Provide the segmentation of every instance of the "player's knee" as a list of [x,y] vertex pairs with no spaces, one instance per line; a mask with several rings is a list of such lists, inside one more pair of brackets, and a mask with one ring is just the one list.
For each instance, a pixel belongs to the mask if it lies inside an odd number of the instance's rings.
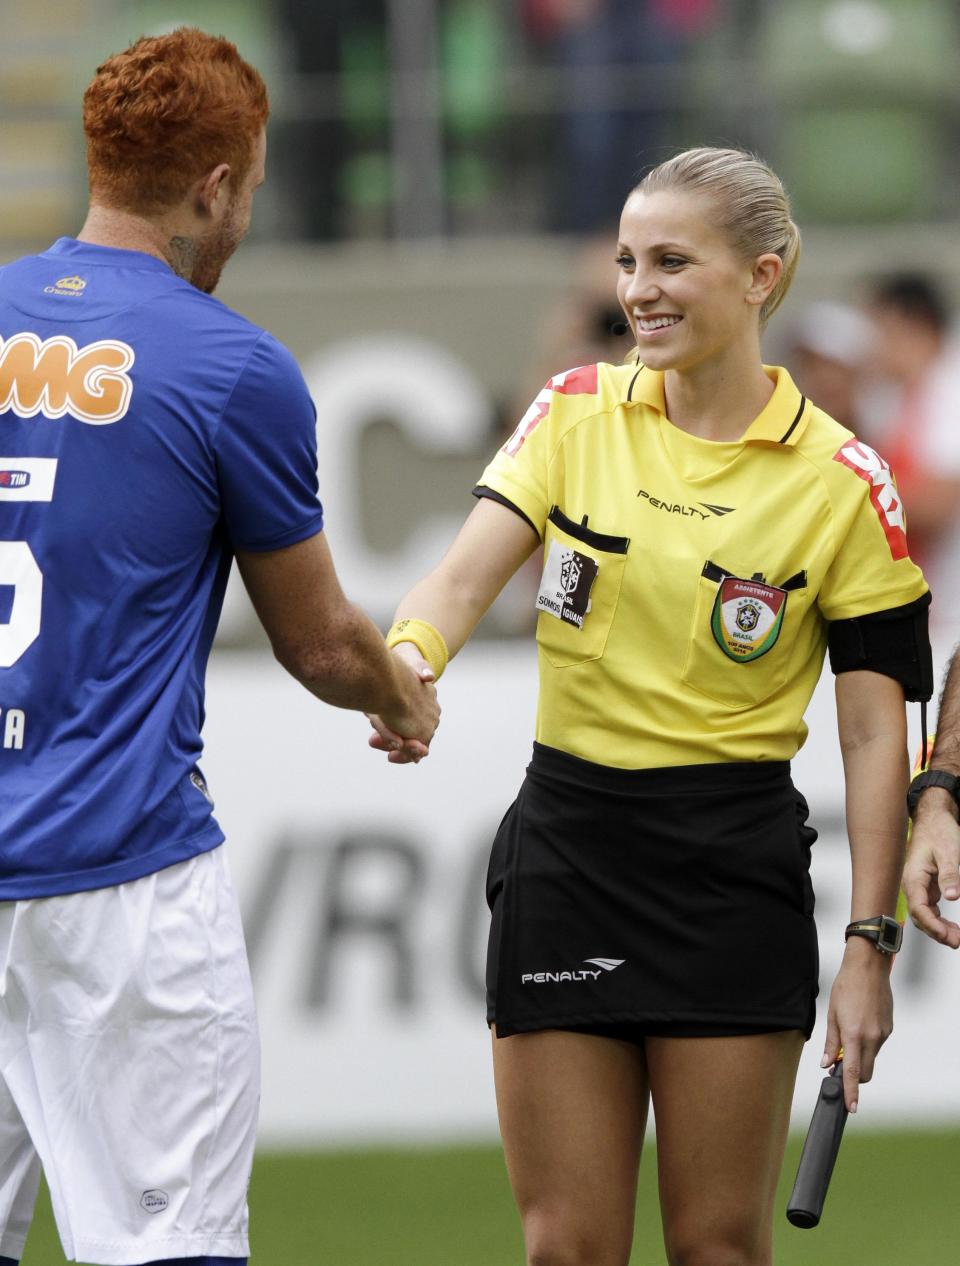
[[668,1251],[669,1266],[770,1266],[770,1258],[768,1253],[736,1243],[725,1237],[701,1235],[695,1239],[671,1245]]
[[627,1266],[629,1255],[625,1256],[621,1254],[610,1255],[605,1246],[586,1240],[577,1243],[569,1243],[548,1242],[529,1249],[527,1259],[528,1266]]
[[568,1221],[554,1217],[541,1219],[534,1215],[526,1218],[524,1224],[528,1266],[627,1266],[630,1254],[630,1242],[617,1242],[622,1237],[614,1237],[602,1227],[572,1226]]

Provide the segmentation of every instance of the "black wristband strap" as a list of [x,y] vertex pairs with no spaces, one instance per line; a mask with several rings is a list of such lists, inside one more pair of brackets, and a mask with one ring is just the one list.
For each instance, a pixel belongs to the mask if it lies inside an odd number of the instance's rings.
[[915,776],[910,784],[907,795],[907,805],[910,818],[914,817],[921,793],[928,787],[933,786],[941,787],[948,791],[960,809],[960,778],[943,770],[924,770]]
[[845,928],[845,942],[852,936],[860,936],[873,942],[880,953],[891,956],[901,949],[903,929],[896,919],[884,914],[852,922]]

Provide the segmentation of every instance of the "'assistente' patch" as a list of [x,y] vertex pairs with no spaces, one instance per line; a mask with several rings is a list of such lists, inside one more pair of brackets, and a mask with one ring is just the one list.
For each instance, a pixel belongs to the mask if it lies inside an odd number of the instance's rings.
[[774,646],[781,629],[786,606],[787,590],[760,582],[725,576],[719,586],[711,615],[711,627],[716,642],[728,657],[739,662],[748,662],[765,654]]
[[581,630],[590,606],[590,592],[599,571],[599,565],[595,559],[563,545],[554,539],[550,545],[536,602],[536,609],[568,622]]

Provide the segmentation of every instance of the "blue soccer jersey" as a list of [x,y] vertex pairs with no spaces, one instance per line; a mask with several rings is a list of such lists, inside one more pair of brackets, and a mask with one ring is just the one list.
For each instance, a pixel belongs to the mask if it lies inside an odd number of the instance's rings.
[[0,269],[0,899],[41,896],[106,886],[137,878],[214,847],[223,840],[198,770],[205,666],[219,615],[233,549],[267,551],[295,544],[319,532],[324,522],[317,495],[315,412],[295,360],[275,339],[175,275],[163,261],[147,255],[61,239],[50,250]]

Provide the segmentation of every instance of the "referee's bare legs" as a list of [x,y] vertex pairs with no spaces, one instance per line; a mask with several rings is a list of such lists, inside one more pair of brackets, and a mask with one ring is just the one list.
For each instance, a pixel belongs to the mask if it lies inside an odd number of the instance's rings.
[[634,1225],[637,1178],[649,1098],[655,1111],[663,1233],[670,1266],[771,1266],[773,1202],[786,1140],[792,1093],[804,1036],[798,1032],[719,1038],[647,1038],[644,1046],[580,1033],[549,1031],[493,1040],[497,1102],[509,1176],[523,1223],[528,1266],[628,1266]]

